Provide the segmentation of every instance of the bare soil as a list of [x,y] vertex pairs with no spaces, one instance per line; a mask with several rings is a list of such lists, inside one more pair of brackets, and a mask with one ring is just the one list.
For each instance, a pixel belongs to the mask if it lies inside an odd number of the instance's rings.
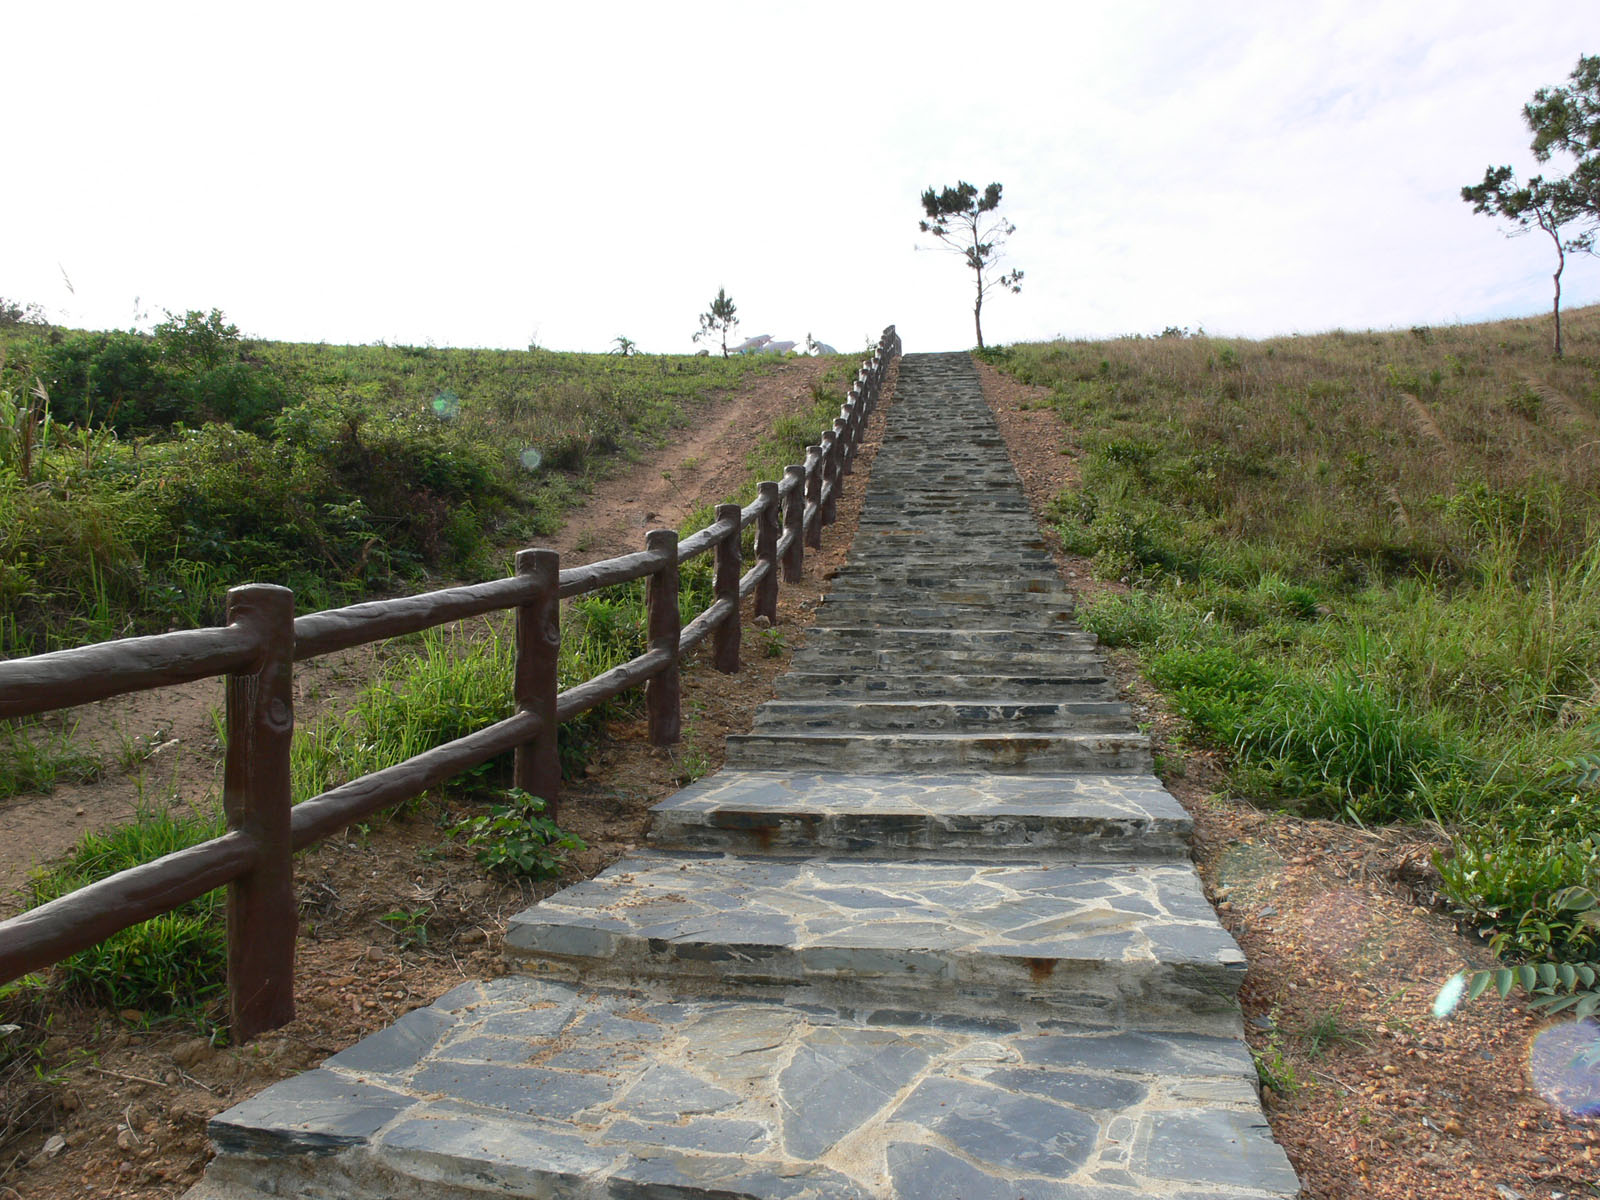
[[[1448,845],[1439,831],[1405,827],[1372,830],[1285,815],[1227,793],[1225,773],[1214,755],[1183,745],[1181,722],[1141,677],[1131,652],[1110,651],[1111,667],[1148,726],[1166,784],[1195,819],[1194,853],[1209,895],[1249,961],[1241,998],[1247,1036],[1273,1086],[1263,1092],[1271,1128],[1299,1172],[1308,1200],[1487,1197],[1496,1200],[1551,1200],[1600,1195],[1600,1120],[1575,1114],[1600,1105],[1600,1095],[1578,1093],[1553,1070],[1532,1067],[1552,1059],[1572,1023],[1545,1019],[1514,1002],[1480,999],[1439,1020],[1431,1010],[1441,987],[1455,972],[1496,965],[1481,940],[1460,930],[1438,897],[1433,855]],[[985,392],[1041,525],[1049,502],[1077,480],[1073,435],[1045,405],[1048,390],[1024,385],[979,362]],[[1088,560],[1065,554],[1052,537],[1060,572],[1084,598],[1127,590],[1125,581],[1095,579]]]
[[[651,804],[722,765],[726,735],[745,731],[805,633],[831,573],[842,564],[856,527],[864,478],[881,439],[884,405],[874,414],[821,551],[807,550],[803,581],[780,589],[779,620],[770,630],[756,628],[746,610],[741,672],[723,676],[699,653],[684,664],[684,740],[670,750],[650,746],[642,717],[610,722],[584,778],[565,786],[559,823],[587,843],[556,880],[533,883],[486,874],[469,849],[445,831],[477,810],[465,802],[430,800],[339,835],[303,855],[298,865],[302,926],[297,956],[295,1021],[250,1045],[217,1048],[190,1023],[83,1004],[61,1004],[48,1013],[0,1013],[30,1034],[49,1027],[39,1056],[0,1073],[0,1198],[177,1197],[197,1180],[210,1154],[203,1128],[210,1116],[342,1049],[468,979],[502,974],[499,943],[508,917],[537,899],[598,872],[644,839]],[[745,457],[778,416],[807,406],[825,364],[797,359],[696,413],[693,431],[598,485],[552,543],[571,565],[641,548],[647,528],[676,525],[700,505],[733,496],[745,479]],[[85,708],[79,732],[116,748],[145,729],[162,749],[146,760],[142,786],[118,779],[13,801],[0,809],[0,876],[15,890],[30,864],[63,853],[81,830],[130,817],[139,791],[176,789],[199,804],[214,790],[218,748],[209,708],[221,702],[218,689],[174,698],[171,690]],[[322,673],[298,672],[297,716],[336,706],[370,678],[370,657],[331,662]]]

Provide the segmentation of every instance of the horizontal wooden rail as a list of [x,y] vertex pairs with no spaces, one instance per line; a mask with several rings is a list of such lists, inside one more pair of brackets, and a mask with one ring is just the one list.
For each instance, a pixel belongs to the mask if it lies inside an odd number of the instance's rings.
[[[650,531],[645,550],[563,571],[553,550],[527,550],[517,556],[516,574],[497,580],[293,617],[293,594],[273,585],[247,585],[230,590],[226,626],[127,639],[0,663],[0,718],[23,717],[137,691],[225,675],[227,736],[222,802],[230,830],[222,836],[109,877],[0,923],[0,983],[43,967],[224,885],[229,887],[228,981],[232,1035],[240,1042],[292,1020],[296,914],[291,855],[388,806],[405,801],[491,759],[515,752],[514,783],[544,798],[554,816],[560,784],[556,745],[559,724],[644,683],[651,739],[662,746],[678,741],[680,722],[679,659],[709,637],[718,670],[739,670],[742,600],[754,594],[756,615],[776,620],[778,582],[801,579],[805,547],[820,545],[820,526],[831,522],[841,483],[900,344],[892,325],[858,374],[840,417],[778,482],[763,482],[749,505],[720,504],[714,523],[682,540],[671,530]],[[293,726],[292,663],[508,608],[516,613],[515,715],[291,807],[288,760]],[[560,599],[646,579],[649,650],[557,695]],[[714,553],[713,603],[683,627],[677,606],[680,564],[708,551]],[[742,533],[755,525],[755,562],[744,572]]]
[[237,624],[125,639],[0,662],[0,718],[18,718],[97,701],[132,692],[171,686],[245,669],[261,654],[260,638]]
[[50,965],[91,946],[129,926],[167,913],[216,888],[231,883],[252,869],[257,853],[255,842],[237,830],[125,870],[17,915],[0,925],[0,979],[9,980]]
[[332,833],[362,820],[385,807],[413,798],[450,779],[517,748],[540,734],[541,722],[529,713],[520,713],[475,732],[419,754],[400,763],[370,773],[296,805],[290,814],[294,850],[306,849]]
[[295,619],[295,661],[301,661],[342,649],[419,632],[426,629],[529,602],[533,594],[531,583],[519,575],[478,584],[394,599],[364,603],[303,616]]

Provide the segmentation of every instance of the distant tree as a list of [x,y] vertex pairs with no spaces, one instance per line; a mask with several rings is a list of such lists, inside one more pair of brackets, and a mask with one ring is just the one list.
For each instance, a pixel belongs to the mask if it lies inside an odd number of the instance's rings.
[[1488,167],[1481,183],[1463,187],[1460,195],[1478,212],[1512,222],[1514,236],[1538,227],[1551,239],[1558,261],[1553,277],[1554,355],[1563,356],[1560,304],[1562,276],[1569,253],[1594,252],[1596,232],[1600,225],[1600,56],[1583,56],[1564,87],[1540,89],[1523,109],[1523,119],[1533,136],[1531,148],[1538,162],[1546,163],[1559,151],[1574,160],[1569,174],[1548,179],[1541,175],[1519,183],[1511,166]]
[[953,252],[959,254],[974,272],[976,289],[974,316],[978,349],[984,348],[981,324],[981,312],[985,295],[996,288],[1019,294],[1023,273],[1020,269],[995,276],[1005,239],[1015,232],[1015,226],[995,213],[1001,202],[1002,184],[993,182],[981,193],[972,185],[962,180],[955,188],[947,187],[940,191],[930,188],[921,197],[926,219],[919,221],[920,232],[932,235]]
[[618,335],[613,341],[613,349],[607,353],[628,357],[637,355],[637,343],[623,335]]
[[699,316],[700,329],[692,339],[697,342],[703,339],[720,340],[723,357],[729,357],[728,336],[739,323],[734,302],[726,294],[722,287],[707,311]]
[[47,323],[44,311],[38,304],[19,302],[0,296],[0,327],[23,325],[43,325]]

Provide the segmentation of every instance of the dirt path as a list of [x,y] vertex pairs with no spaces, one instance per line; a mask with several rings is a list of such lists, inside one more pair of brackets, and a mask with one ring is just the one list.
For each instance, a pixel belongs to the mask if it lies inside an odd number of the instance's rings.
[[[132,820],[141,805],[203,805],[214,800],[220,786],[222,680],[210,679],[183,686],[130,695],[52,716],[49,727],[70,732],[106,765],[102,777],[85,784],[63,783],[47,793],[17,796],[0,805],[0,917],[22,908],[24,886],[33,867],[63,856],[88,831]],[[700,505],[733,495],[745,481],[745,457],[778,417],[811,406],[813,389],[832,364],[821,360],[795,358],[748,381],[742,389],[708,401],[693,412],[693,428],[595,485],[586,501],[570,513],[562,530],[547,542],[561,553],[564,566],[573,566],[643,548],[647,529],[678,525]],[[346,707],[390,651],[380,647],[362,647],[301,664],[296,669],[296,720],[304,726],[328,710]]]

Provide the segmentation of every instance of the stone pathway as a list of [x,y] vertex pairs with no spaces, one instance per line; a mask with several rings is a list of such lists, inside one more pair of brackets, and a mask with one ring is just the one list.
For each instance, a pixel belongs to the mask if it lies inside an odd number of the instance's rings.
[[803,647],[750,734],[730,739],[726,769],[658,805],[650,848],[518,915],[505,945],[518,974],[463,986],[310,1071],[216,1117],[210,1129],[219,1154],[190,1200],[412,1196],[425,1200],[485,1197],[993,1200],[1290,1200],[1299,1182],[1265,1125],[1234,999],[1245,964],[1204,897],[1186,851],[1191,821],[1150,772],[1148,748],[1107,679],[1093,638],[1072,626],[1072,598],[1055,574],[965,354],[907,356],[848,566],[838,576]]

